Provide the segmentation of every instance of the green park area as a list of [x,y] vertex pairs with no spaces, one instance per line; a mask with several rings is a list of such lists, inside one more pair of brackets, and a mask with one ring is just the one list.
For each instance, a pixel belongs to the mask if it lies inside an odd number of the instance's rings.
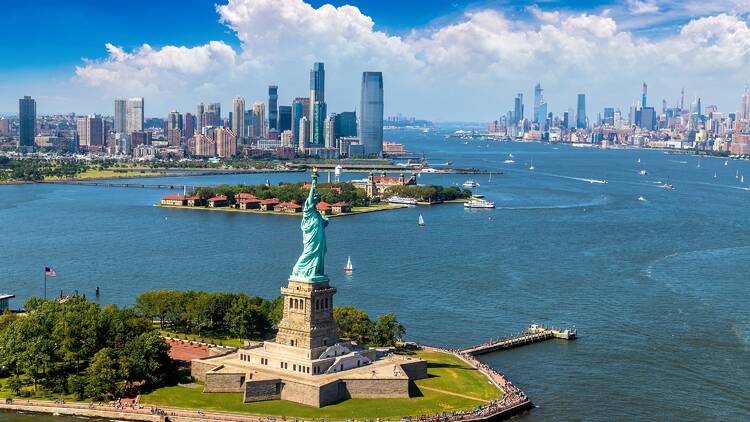
[[316,408],[292,402],[280,400],[251,403],[243,403],[241,393],[202,393],[203,386],[199,383],[160,388],[141,396],[141,404],[166,407],[246,414],[271,415],[299,418],[361,419],[366,418],[399,418],[403,416],[429,415],[438,413],[472,409],[486,402],[501,397],[501,392],[480,372],[453,355],[437,352],[418,351],[414,356],[428,360],[428,378],[416,381],[411,390],[412,397],[403,399],[351,399],[321,408]]

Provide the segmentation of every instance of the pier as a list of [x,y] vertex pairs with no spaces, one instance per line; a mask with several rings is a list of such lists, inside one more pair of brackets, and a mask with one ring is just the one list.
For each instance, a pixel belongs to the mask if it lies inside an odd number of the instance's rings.
[[577,329],[563,329],[555,327],[547,327],[543,325],[532,324],[521,334],[504,337],[497,339],[491,339],[490,341],[461,350],[461,352],[473,356],[489,353],[500,350],[503,350],[540,342],[552,339],[574,340],[577,336]]

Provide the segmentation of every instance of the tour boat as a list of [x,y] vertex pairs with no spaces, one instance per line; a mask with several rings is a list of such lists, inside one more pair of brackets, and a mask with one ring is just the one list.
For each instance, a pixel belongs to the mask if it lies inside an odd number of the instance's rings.
[[646,175],[648,174],[646,170],[640,170],[639,174],[642,175]]
[[420,213],[418,220],[418,225],[421,226],[425,226],[425,223],[423,218],[421,214]]
[[411,205],[415,205],[417,204],[417,200],[413,198],[409,198],[396,196],[393,196],[387,199],[387,203],[394,204]]
[[464,203],[464,207],[467,208],[495,208],[495,203],[491,201],[489,201],[482,199],[476,198]]
[[344,271],[347,273],[351,273],[353,270],[353,268],[350,256],[349,255],[347,262],[346,267],[345,265]]
[[463,187],[469,189],[479,187],[480,185],[476,182],[470,179],[469,179],[462,184]]

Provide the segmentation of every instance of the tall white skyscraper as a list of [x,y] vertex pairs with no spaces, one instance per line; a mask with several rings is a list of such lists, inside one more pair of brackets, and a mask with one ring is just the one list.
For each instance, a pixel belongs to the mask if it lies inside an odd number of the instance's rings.
[[238,97],[234,97],[232,105],[232,118],[231,127],[233,131],[237,136],[238,140],[243,137],[246,132],[245,129],[246,122],[245,121],[245,101],[243,97],[236,96]]
[[740,118],[745,121],[750,121],[750,94],[748,91],[748,86],[746,85],[743,92],[741,96]]
[[261,101],[256,101],[253,105],[253,117],[254,133],[255,137],[262,138],[266,138],[267,134],[265,122],[265,104]]
[[114,106],[114,131],[117,133],[125,133],[126,127],[126,99],[115,99]]
[[141,97],[127,99],[125,132],[128,135],[135,131],[142,131],[144,127],[144,99]]

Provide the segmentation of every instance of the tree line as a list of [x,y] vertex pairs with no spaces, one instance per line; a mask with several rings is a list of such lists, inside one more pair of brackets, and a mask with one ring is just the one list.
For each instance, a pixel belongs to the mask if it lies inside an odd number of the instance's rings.
[[[305,188],[303,182],[296,183],[282,183],[273,186],[259,185],[225,185],[201,187],[191,193],[207,199],[217,195],[226,195],[232,202],[236,194],[245,193],[254,195],[260,199],[277,198],[283,202],[293,201],[301,205],[307,198],[309,190]],[[317,188],[317,192],[322,201],[330,203],[346,202],[353,206],[370,206],[371,200],[362,189],[358,189],[351,183],[320,183]]]
[[84,172],[88,169],[88,164],[79,160],[67,160],[13,159],[6,157],[0,157],[0,181],[40,181],[47,177],[58,177],[73,178]]
[[406,185],[404,186],[394,186],[387,188],[388,196],[397,196],[411,198],[421,201],[446,201],[467,198],[471,197],[471,191],[455,186],[451,186],[445,187],[437,185]]
[[35,393],[40,385],[45,391],[57,394],[72,394],[77,398],[108,399],[116,395],[131,381],[144,381],[151,386],[157,386],[169,380],[174,373],[168,355],[169,347],[147,319],[128,308],[120,308],[111,305],[101,308],[98,304],[79,297],[73,297],[62,301],[30,298],[25,305],[27,313],[23,316],[7,313],[0,316],[0,367],[8,376],[6,386],[17,395],[22,393],[24,385],[32,385]]

